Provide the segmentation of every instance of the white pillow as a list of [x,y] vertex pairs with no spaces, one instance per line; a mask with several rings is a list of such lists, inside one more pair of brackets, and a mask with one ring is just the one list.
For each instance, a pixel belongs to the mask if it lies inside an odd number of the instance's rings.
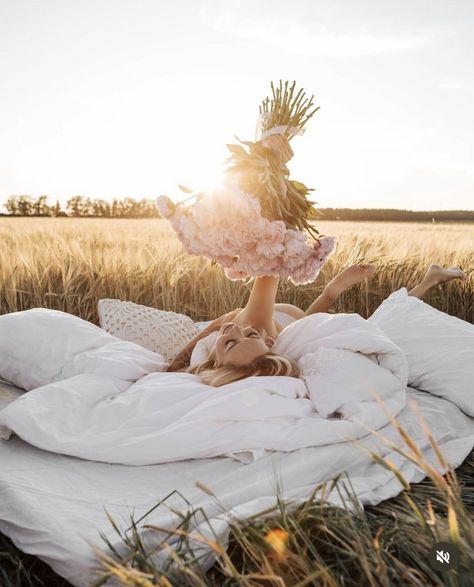
[[368,320],[374,323],[390,337],[406,354],[409,366],[408,385],[450,400],[468,414],[474,417],[474,325],[440,311],[412,296],[408,296],[407,288],[402,288],[389,296]]
[[189,343],[193,338],[199,334],[199,330],[189,316],[169,311],[160,310],[126,301],[122,301],[114,299],[100,299],[98,303],[98,310],[101,328],[120,339],[138,344],[163,356],[167,362],[171,362],[181,349]]
[[53,382],[58,382],[78,374],[95,374],[133,381],[150,373],[164,370],[167,364],[162,356],[132,342],[124,341],[111,335],[95,325],[77,316],[60,311],[43,308],[35,308],[29,310],[0,315],[0,376],[16,386],[28,391]]

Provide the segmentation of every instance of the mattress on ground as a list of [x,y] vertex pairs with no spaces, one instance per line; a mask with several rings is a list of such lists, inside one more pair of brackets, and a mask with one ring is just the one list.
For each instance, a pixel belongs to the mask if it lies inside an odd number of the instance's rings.
[[[402,488],[394,476],[371,460],[363,448],[373,450],[391,458],[409,482],[419,482],[425,475],[410,462],[402,458],[374,434],[359,440],[358,445],[348,443],[303,449],[288,453],[273,453],[248,465],[223,457],[144,466],[129,466],[96,462],[56,454],[36,448],[15,437],[7,442],[0,442],[0,531],[9,536],[21,551],[35,555],[51,566],[54,571],[79,587],[87,586],[101,574],[93,546],[108,551],[98,532],[103,532],[119,550],[122,544],[107,518],[105,510],[109,512],[124,532],[129,527],[131,514],[137,520],[161,500],[176,490],[166,503],[182,513],[201,506],[217,534],[225,540],[228,516],[246,518],[274,504],[277,491],[286,499],[298,501],[309,497],[316,485],[342,472],[348,475],[352,486],[361,504],[375,504],[399,493]],[[397,418],[438,469],[437,461],[423,433],[417,416],[410,405],[410,400],[416,403],[446,458],[456,467],[460,465],[474,445],[474,419],[467,416],[450,401],[410,388],[407,392],[408,405]],[[154,524],[173,529],[179,522],[179,517],[163,504],[138,524]],[[390,424],[379,431],[386,438],[404,446]],[[7,387],[0,383],[0,410],[7,401]],[[211,488],[219,502],[198,487],[197,482]],[[148,545],[162,538],[152,533],[145,538]],[[196,520],[199,531],[206,534],[207,522]],[[332,503],[339,504],[339,495],[334,491],[328,498]],[[227,510],[224,514],[220,504],[224,504]]]

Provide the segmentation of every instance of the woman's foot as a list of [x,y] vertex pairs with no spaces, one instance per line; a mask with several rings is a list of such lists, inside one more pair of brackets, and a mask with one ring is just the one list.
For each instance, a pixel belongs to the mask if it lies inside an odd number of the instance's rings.
[[429,283],[433,286],[441,284],[457,278],[463,280],[467,277],[461,269],[457,268],[446,269],[438,265],[434,264],[429,267],[429,268],[425,277],[424,280]]
[[467,277],[461,269],[457,268],[446,269],[438,265],[434,264],[429,267],[429,268],[422,282],[413,289],[409,291],[408,295],[422,299],[434,287],[442,283],[445,283],[454,279],[458,279],[465,280]]
[[375,269],[375,265],[365,264],[356,264],[345,269],[339,274],[325,287],[324,292],[327,296],[335,299],[344,292],[359,283],[371,276]]

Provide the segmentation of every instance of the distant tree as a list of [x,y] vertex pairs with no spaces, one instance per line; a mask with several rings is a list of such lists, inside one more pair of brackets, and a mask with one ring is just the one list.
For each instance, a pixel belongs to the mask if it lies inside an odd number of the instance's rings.
[[34,204],[34,211],[35,215],[40,216],[52,216],[52,211],[50,207],[47,203],[48,195],[42,195],[37,198]]
[[111,213],[111,204],[105,200],[99,199],[93,199],[92,202],[92,212],[93,216],[104,217],[110,217]]
[[26,195],[18,196],[18,207],[20,216],[32,216],[34,213],[34,201],[32,197]]
[[19,207],[18,196],[10,196],[7,200],[5,204],[5,208],[7,209],[8,214],[15,216],[19,216]]
[[143,199],[139,201],[140,209],[140,217],[157,218],[161,216],[155,204],[155,200]]
[[112,216],[115,217],[124,217],[126,213],[126,209],[124,201],[116,199],[114,199],[112,205]]
[[93,216],[93,202],[91,198],[84,198],[83,203],[83,216]]
[[130,217],[133,215],[134,201],[131,197],[125,197],[123,201],[123,216],[126,217]]
[[93,212],[93,208],[91,199],[83,196],[75,196],[67,201],[66,207],[69,215],[71,216],[78,217],[91,216]]
[[8,198],[5,206],[9,214],[15,216],[49,215],[50,210],[46,203],[47,196],[41,196],[35,200],[30,196],[26,195],[15,195]]
[[58,199],[52,209],[53,213],[53,216],[57,217],[66,215],[65,212],[62,211],[60,202]]
[[75,217],[81,216],[82,212],[82,196],[75,196],[70,199],[67,202],[66,206],[68,214]]

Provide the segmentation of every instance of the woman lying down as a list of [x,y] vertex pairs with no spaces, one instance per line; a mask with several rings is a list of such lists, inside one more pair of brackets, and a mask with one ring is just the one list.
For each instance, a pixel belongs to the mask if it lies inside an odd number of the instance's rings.
[[[299,377],[299,372],[295,361],[288,357],[277,354],[271,350],[276,338],[282,329],[289,324],[306,316],[320,312],[327,312],[341,294],[369,277],[376,268],[371,264],[358,264],[347,268],[338,275],[325,287],[323,292],[305,311],[291,304],[274,303],[279,283],[279,277],[265,276],[256,278],[247,304],[244,308],[239,308],[220,317],[210,323],[205,329],[180,351],[168,368],[168,371],[178,371],[198,374],[203,383],[217,387],[252,376],[261,376],[270,375]],[[421,283],[408,292],[408,295],[422,299],[435,286],[453,279],[466,279],[465,275],[461,269],[445,269],[437,265],[431,265]]]

